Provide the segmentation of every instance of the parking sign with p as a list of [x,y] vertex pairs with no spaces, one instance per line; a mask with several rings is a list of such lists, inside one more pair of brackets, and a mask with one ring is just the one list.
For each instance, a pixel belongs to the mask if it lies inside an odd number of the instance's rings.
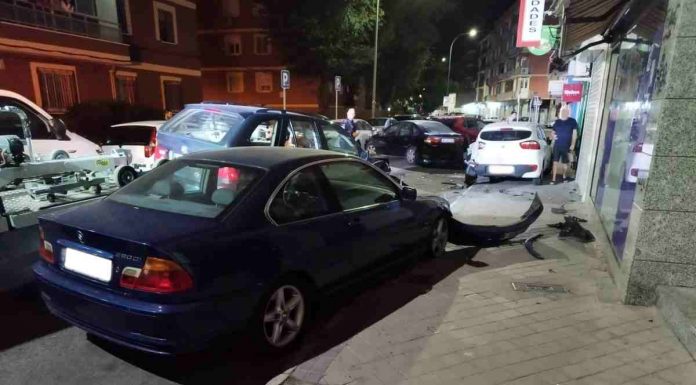
[[281,88],[285,90],[290,88],[290,71],[288,70],[281,70]]

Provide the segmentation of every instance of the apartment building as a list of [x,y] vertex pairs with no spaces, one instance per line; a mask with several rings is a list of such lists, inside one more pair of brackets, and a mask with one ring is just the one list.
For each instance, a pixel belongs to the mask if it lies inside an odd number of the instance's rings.
[[518,13],[518,5],[514,4],[495,22],[491,31],[481,39],[479,47],[479,65],[476,90],[478,102],[486,103],[495,107],[497,116],[503,117],[519,108],[520,116],[530,116],[530,108],[532,99],[536,96],[542,99],[541,114],[541,120],[545,121],[549,105],[548,81],[549,65],[549,54],[538,56],[531,54],[527,48],[517,48],[516,44]]
[[[203,98],[207,100],[278,108],[282,107],[282,90],[280,86],[280,71],[287,68],[292,69],[281,44],[277,43],[278,34],[282,32],[285,24],[282,15],[274,13],[273,9],[268,7],[274,3],[251,0],[210,0],[199,4],[199,24],[198,39],[201,52],[202,70]],[[319,108],[319,92],[320,80],[319,76],[305,76],[293,71],[291,77],[291,87],[287,94],[287,108],[293,110],[316,112]]]
[[197,25],[197,3],[190,0],[0,0],[0,88],[8,89],[27,96],[52,114],[63,115],[73,104],[94,100],[121,100],[176,112],[186,103],[201,101],[201,75],[196,35]]

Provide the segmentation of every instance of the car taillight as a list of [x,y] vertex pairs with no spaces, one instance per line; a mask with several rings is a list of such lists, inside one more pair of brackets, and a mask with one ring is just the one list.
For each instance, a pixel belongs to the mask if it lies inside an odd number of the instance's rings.
[[425,139],[425,143],[432,145],[436,145],[441,143],[441,138],[439,137],[433,137],[429,136]]
[[480,142],[479,140],[478,145],[478,149],[481,150],[485,148],[486,144],[485,142]]
[[520,145],[521,148],[527,150],[540,150],[541,148],[540,144],[536,141],[524,141],[526,142],[521,142]]
[[218,185],[225,184],[229,184],[237,182],[239,178],[239,172],[236,168],[232,167],[221,167],[218,171]]
[[637,177],[638,175],[638,171],[640,171],[636,168],[632,168],[630,171],[630,175],[634,177]]
[[530,165],[531,172],[537,171],[538,167],[538,165],[534,164],[535,165]]
[[643,143],[638,143],[633,147],[633,151],[631,152],[638,153],[639,153],[643,151]]
[[42,259],[49,263],[53,264],[55,261],[52,244],[45,239],[45,234],[42,228],[40,226],[39,229],[40,240],[39,249],[39,253]]
[[184,291],[193,288],[193,282],[190,276],[180,265],[175,262],[170,260],[152,257],[148,257],[145,262],[143,268],[127,267],[123,269],[120,279],[120,286],[129,289],[162,294]]
[[144,147],[144,156],[147,158],[157,154],[156,147],[157,146],[152,145],[148,145]]
[[159,146],[155,146],[154,152],[155,160],[166,159],[167,149]]

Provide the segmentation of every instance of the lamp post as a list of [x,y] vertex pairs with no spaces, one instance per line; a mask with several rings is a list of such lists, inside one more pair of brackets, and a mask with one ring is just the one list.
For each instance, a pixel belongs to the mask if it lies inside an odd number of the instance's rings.
[[456,41],[462,36],[467,35],[472,39],[476,37],[478,33],[478,29],[472,28],[468,32],[464,32],[457,35],[452,41],[450,46],[449,55],[448,67],[447,86],[447,95],[449,95],[450,87],[450,82],[451,68],[452,58],[453,46]]
[[376,93],[377,71],[378,49],[379,11],[380,9],[380,0],[377,0],[376,5],[375,28],[374,56],[373,71],[372,97],[372,111],[371,113],[373,119],[376,115]]

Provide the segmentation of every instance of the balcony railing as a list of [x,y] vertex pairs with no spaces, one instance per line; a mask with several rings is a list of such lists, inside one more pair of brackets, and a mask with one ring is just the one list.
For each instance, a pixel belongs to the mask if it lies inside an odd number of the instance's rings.
[[91,37],[116,42],[122,42],[122,36],[119,24],[99,19],[93,16],[74,12],[67,12],[59,9],[38,5],[41,3],[36,1],[16,0],[0,0],[0,20],[38,27],[50,30]]

